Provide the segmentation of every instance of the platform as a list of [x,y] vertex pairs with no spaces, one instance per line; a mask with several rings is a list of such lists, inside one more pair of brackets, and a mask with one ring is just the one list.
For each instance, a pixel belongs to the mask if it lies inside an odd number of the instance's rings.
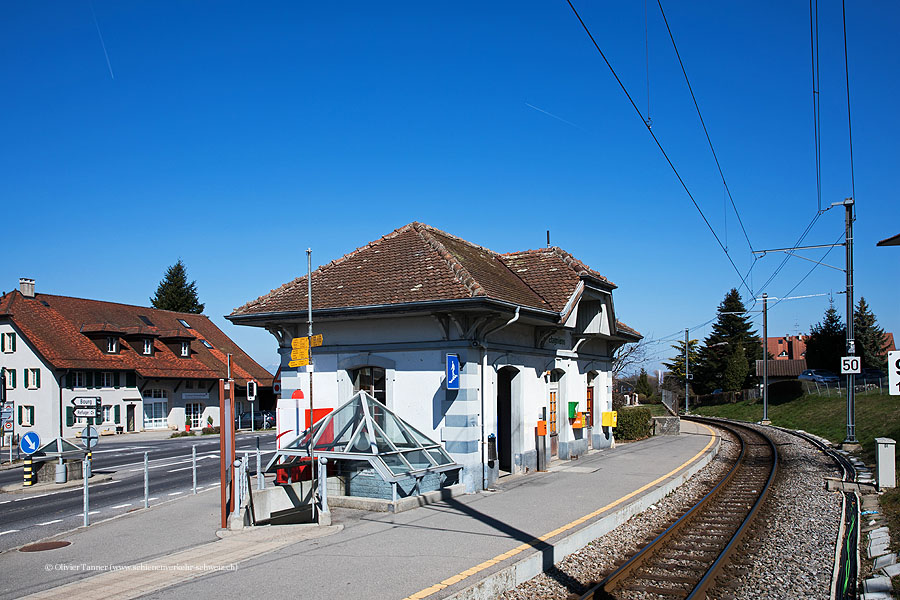
[[[196,560],[215,565],[217,544],[222,544],[221,557],[236,564],[234,570],[211,571],[198,577],[177,578],[163,570],[143,572],[139,596],[192,600],[214,594],[221,600],[254,597],[314,597],[318,600],[363,597],[370,599],[434,598],[489,598],[515,583],[524,581],[659,500],[711,460],[719,441],[708,427],[685,421],[679,436],[662,436],[587,454],[577,460],[552,462],[550,472],[501,478],[495,489],[447,500],[399,514],[372,513],[336,508],[330,536],[290,538],[282,535],[278,543],[264,543],[265,533],[260,527],[252,533],[263,553],[254,553],[249,543],[243,552],[226,551],[225,540],[200,543],[192,550],[188,541],[170,536],[172,548],[166,549],[166,515],[159,511],[136,512],[111,524],[102,523],[66,536],[72,546],[49,552],[0,556],[0,567],[9,567],[8,573],[28,573],[27,586],[13,580],[1,597],[17,597],[43,589],[42,598],[97,598],[97,588],[124,591],[115,581],[139,575],[125,571],[91,576],[45,571],[44,565],[69,562],[91,563],[93,550],[119,528],[127,527],[133,535],[144,527],[153,528],[155,542],[139,550],[119,551],[122,563],[162,561],[177,548],[182,564]],[[196,512],[196,518],[213,520],[209,505],[217,494],[203,494],[170,504],[182,522]]]

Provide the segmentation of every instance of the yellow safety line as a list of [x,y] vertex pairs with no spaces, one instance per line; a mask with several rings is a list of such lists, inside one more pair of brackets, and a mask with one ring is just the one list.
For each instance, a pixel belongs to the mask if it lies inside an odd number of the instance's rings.
[[589,520],[643,492],[680,471],[697,460],[706,453],[716,438],[716,433],[709,427],[701,423],[696,423],[709,431],[710,438],[706,446],[686,462],[664,475],[636,490],[578,519],[542,535],[528,543],[524,543],[506,552],[457,574],[407,597],[402,600],[421,600],[484,570],[533,547],[536,542],[544,542]]

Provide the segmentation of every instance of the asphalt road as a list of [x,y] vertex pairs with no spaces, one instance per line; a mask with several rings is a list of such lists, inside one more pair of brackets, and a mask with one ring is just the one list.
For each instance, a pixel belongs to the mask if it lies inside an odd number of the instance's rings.
[[[220,469],[218,435],[155,440],[101,441],[93,453],[93,472],[98,475],[109,474],[113,479],[90,484],[89,519],[94,522],[144,507],[144,452],[149,453],[149,485],[150,505],[192,493],[192,445],[197,449],[197,490],[219,485]],[[56,490],[51,483],[32,493],[0,493],[0,552],[84,525],[83,486]],[[272,456],[275,434],[270,432],[251,435],[238,434],[236,448],[238,452],[251,451],[251,471],[255,473],[255,453],[258,436],[263,467]],[[0,486],[22,483],[22,469],[0,471]]]

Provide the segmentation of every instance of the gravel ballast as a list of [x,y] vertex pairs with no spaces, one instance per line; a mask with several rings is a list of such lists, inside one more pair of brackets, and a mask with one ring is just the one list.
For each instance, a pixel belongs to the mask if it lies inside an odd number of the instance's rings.
[[[841,495],[824,490],[824,476],[839,476],[834,462],[801,438],[772,428],[763,428],[776,442],[780,456],[779,472],[767,502],[760,512],[753,530],[737,550],[734,563],[725,573],[731,581],[720,590],[710,594],[710,598],[729,600],[788,597],[828,598],[841,511]],[[725,473],[736,456],[737,445],[731,434],[722,431],[723,440],[719,455],[705,468],[663,500],[560,562],[554,568],[505,593],[500,597],[509,600],[521,600],[543,598],[564,600],[583,593],[651,539],[651,533],[666,527],[704,495]]]

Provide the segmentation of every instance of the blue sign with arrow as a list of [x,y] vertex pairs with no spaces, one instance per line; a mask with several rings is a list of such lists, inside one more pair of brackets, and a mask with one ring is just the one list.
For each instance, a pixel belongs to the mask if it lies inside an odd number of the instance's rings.
[[40,440],[39,436],[36,432],[30,431],[23,435],[20,442],[20,448],[23,453],[27,455],[30,455],[36,452],[40,446]]
[[460,363],[458,355],[448,354],[446,357],[446,389],[451,390],[460,390]]

